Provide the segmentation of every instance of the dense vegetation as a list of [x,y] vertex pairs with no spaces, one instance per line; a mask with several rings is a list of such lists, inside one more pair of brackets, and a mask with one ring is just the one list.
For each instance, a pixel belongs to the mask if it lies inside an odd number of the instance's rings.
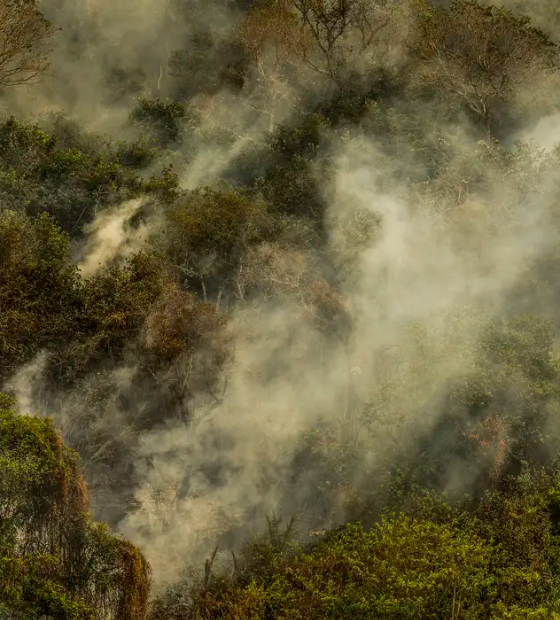
[[62,0],[0,0],[0,246],[0,617],[115,620],[337,618],[534,620],[560,618],[560,279],[560,174],[558,9],[554,2],[512,0],[504,6],[476,0],[181,0],[110,3]]
[[146,561],[133,545],[110,534],[105,526],[93,522],[87,512],[87,488],[79,468],[76,454],[64,447],[50,420],[17,415],[7,397],[0,395],[1,455],[1,520],[0,601],[2,613],[14,618],[92,618],[99,617],[137,619],[145,616],[151,575]]

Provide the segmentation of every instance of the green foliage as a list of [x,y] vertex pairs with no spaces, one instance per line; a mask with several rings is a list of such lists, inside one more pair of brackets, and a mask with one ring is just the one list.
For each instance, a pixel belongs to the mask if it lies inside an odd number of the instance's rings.
[[[3,207],[33,215],[45,212],[53,216],[62,228],[75,236],[79,235],[82,227],[91,221],[97,209],[144,194],[168,197],[176,187],[176,178],[167,172],[144,181],[135,172],[134,167],[145,167],[147,158],[154,162],[158,154],[152,150],[142,156],[136,151],[147,148],[145,142],[138,142],[127,147],[122,143],[115,150],[102,142],[77,136],[77,130],[59,120],[52,123],[54,133],[48,135],[37,126],[21,122],[12,117],[0,124],[0,197]],[[126,149],[133,153],[127,156]]]
[[168,214],[169,228],[165,241],[168,260],[178,269],[184,282],[196,287],[205,301],[218,298],[228,284],[228,280],[236,271],[245,253],[249,247],[273,237],[275,230],[275,221],[269,212],[268,205],[259,197],[245,196],[226,187],[222,189],[203,188],[187,193],[178,200]]
[[[262,377],[277,377],[293,366],[308,376],[299,354],[315,369],[351,354],[360,312],[377,303],[373,317],[384,305],[384,276],[362,298],[363,258],[385,240],[385,223],[368,194],[398,196],[431,230],[469,270],[484,250],[508,236],[520,240],[526,223],[540,216],[548,246],[522,265],[523,273],[500,307],[449,309],[397,331],[403,336],[388,353],[372,344],[372,363],[343,376],[344,394],[323,421],[306,430],[278,475],[280,506],[306,501],[305,516],[321,529],[356,518],[362,521],[331,532],[315,544],[294,540],[293,522],[284,530],[279,519],[270,519],[268,534],[246,542],[226,574],[214,569],[214,553],[201,579],[180,583],[156,599],[151,617],[207,619],[337,618],[500,619],[558,618],[560,509],[558,474],[560,366],[556,344],[560,295],[556,172],[560,153],[496,140],[541,113],[526,109],[526,90],[557,71],[557,46],[527,19],[499,6],[467,0],[448,3],[414,0],[399,3],[309,2],[268,3],[247,32],[244,50],[237,29],[251,1],[219,3],[241,12],[233,20],[217,18],[217,35],[201,24],[207,5],[180,0],[169,17],[188,12],[186,49],[172,51],[159,65],[158,96],[147,91],[147,73],[117,57],[107,70],[108,103],[130,101],[129,123],[115,140],[89,133],[60,114],[43,120],[40,126],[8,118],[0,122],[0,381],[7,380],[42,351],[46,361],[42,376],[47,407],[62,398],[66,436],[83,457],[101,510],[108,510],[103,493],[118,495],[115,521],[124,515],[136,488],[139,434],[177,418],[189,425],[193,406],[210,411],[224,402],[235,343],[227,327],[230,313],[281,307],[286,326],[306,325],[305,339],[291,333],[285,354],[258,369]],[[139,550],[87,516],[87,494],[75,453],[65,449],[51,421],[15,415],[0,395],[0,611],[18,617],[142,619],[148,602],[149,569]],[[149,228],[145,249],[113,262],[84,279],[72,259],[96,214],[133,197],[144,201],[134,220]],[[372,184],[353,201],[354,179],[335,176],[337,157],[350,147],[354,154],[371,148]],[[216,154],[220,177],[213,186],[182,190],[178,173]],[[391,5],[391,23],[367,24],[366,6]],[[224,127],[211,111],[225,101],[237,107]],[[207,480],[229,479],[220,453]],[[251,125],[255,118],[271,114],[265,139]],[[230,447],[218,431],[208,445]],[[328,202],[341,187],[349,201]],[[354,320],[345,292],[358,301]],[[336,83],[336,88],[321,89],[321,76]],[[272,16],[294,13],[283,25]],[[308,26],[297,24],[297,8]]]
[[69,262],[69,239],[46,214],[33,221],[16,212],[3,210],[0,214],[0,261],[3,277],[0,283],[0,297],[2,308],[0,319],[0,355],[2,372],[5,376],[14,367],[28,359],[49,339],[56,338],[68,327],[69,314],[76,301],[76,294],[79,289],[79,275],[75,266]]
[[[447,512],[443,520],[433,521],[417,516],[387,516],[367,531],[358,524],[350,524],[330,534],[306,551],[284,555],[284,546],[277,547],[270,543],[264,549],[258,546],[246,548],[246,556],[237,560],[238,571],[233,579],[219,578],[193,594],[191,606],[174,607],[175,618],[315,618],[434,618],[529,618],[554,617],[558,611],[555,593],[559,583],[555,570],[556,540],[549,535],[542,538],[542,545],[535,546],[535,533],[546,533],[551,518],[546,508],[546,491],[508,499],[495,496],[484,502],[476,518],[461,517],[461,511]],[[157,600],[152,615],[153,620],[165,617],[166,603],[176,600],[170,592]],[[538,520],[524,520],[524,510]],[[505,508],[508,514],[492,512],[497,507]],[[504,518],[510,518],[508,530],[503,530]]]
[[93,523],[87,511],[88,505],[87,487],[81,473],[77,455],[64,446],[50,419],[16,415],[7,396],[0,396],[0,602],[9,613],[22,614],[27,618],[41,618],[45,616],[62,620],[77,620],[101,617],[140,620],[145,614],[150,576],[150,569],[139,551],[126,541],[112,535],[103,526]]
[[259,187],[271,204],[282,213],[307,218],[316,222],[321,222],[325,211],[325,206],[323,198],[318,190],[316,171],[318,152],[323,143],[323,133],[328,129],[329,123],[322,115],[304,115],[300,122],[294,126],[280,125],[272,136],[268,137],[270,153],[268,157],[267,168],[259,182]]
[[181,122],[188,116],[185,108],[182,104],[172,101],[165,101],[158,99],[150,100],[152,99],[141,98],[130,114],[130,119],[132,123],[137,123],[147,131],[148,131],[152,138],[160,147],[165,148],[169,145],[180,141],[182,132]]
[[158,158],[160,154],[160,150],[155,139],[142,136],[139,139],[131,143],[126,142],[122,142],[117,145],[116,149],[118,160],[121,165],[130,167],[134,169],[142,169],[146,168],[155,162]]
[[162,291],[165,275],[160,261],[155,257],[146,253],[141,252],[134,255],[121,266],[115,265],[80,284],[79,291],[80,297],[77,307],[74,308],[72,330],[70,337],[57,343],[60,352],[53,361],[53,371],[56,367],[58,380],[73,381],[95,368],[103,359],[111,365],[117,364],[126,346],[139,334],[150,311]]
[[5,377],[13,373],[13,368],[32,359],[40,350],[49,350],[51,378],[61,384],[74,381],[103,360],[113,364],[117,363],[126,345],[141,332],[145,320],[162,291],[165,278],[165,268],[155,256],[141,252],[132,256],[123,265],[113,265],[92,278],[84,281],[69,256],[69,237],[45,214],[34,220],[13,211],[2,211],[0,215],[0,264],[4,276],[0,282],[0,300],[2,307],[0,318],[0,371]]

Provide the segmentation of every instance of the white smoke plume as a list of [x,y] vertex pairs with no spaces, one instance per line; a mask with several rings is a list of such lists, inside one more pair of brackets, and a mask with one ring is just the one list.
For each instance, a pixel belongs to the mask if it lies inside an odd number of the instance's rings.
[[[442,398],[449,381],[470,371],[480,327],[475,313],[464,322],[462,348],[451,346],[445,316],[450,308],[481,307],[490,313],[502,311],[505,297],[521,276],[524,268],[552,243],[544,223],[545,207],[537,201],[515,213],[514,226],[505,226],[487,242],[461,229],[443,228],[434,214],[420,209],[412,192],[396,185],[387,189],[379,146],[364,138],[343,146],[338,156],[334,184],[328,185],[333,252],[341,252],[338,225],[356,212],[367,212],[382,220],[380,232],[356,257],[348,279],[340,285],[353,312],[353,331],[347,344],[329,344],[304,317],[280,302],[269,309],[242,307],[235,312],[231,327],[236,343],[236,356],[224,402],[205,417],[202,407],[193,409],[194,422],[186,428],[174,427],[143,435],[139,451],[139,470],[144,481],[136,495],[141,509],[127,516],[120,530],[146,550],[153,564],[156,583],[175,579],[186,558],[199,563],[228,527],[246,524],[248,508],[261,515],[275,511],[290,515],[305,511],[307,498],[314,492],[312,471],[286,496],[286,486],[295,453],[304,434],[316,432],[325,422],[330,428],[350,427],[363,444],[369,468],[395,458],[422,433],[437,424]],[[366,400],[376,393],[381,378],[394,372],[402,378],[403,390],[377,403],[402,416],[391,425],[365,423],[348,405],[348,391]],[[406,346],[412,325],[432,333],[430,365],[419,377],[406,369],[421,363],[416,352]],[[500,221],[496,195],[479,197],[487,203],[489,220]],[[344,520],[344,511],[333,502],[330,527]],[[450,470],[448,485],[458,484],[462,473]],[[217,481],[208,473],[214,466],[223,473]],[[458,242],[457,234],[466,236],[467,250]],[[395,346],[399,352],[395,358],[385,353]],[[355,473],[355,482],[368,472]]]
[[3,388],[12,393],[17,402],[17,409],[19,414],[24,415],[45,414],[46,412],[41,396],[41,389],[45,387],[43,375],[48,359],[48,351],[41,351],[32,361],[18,369],[16,373],[6,382]]
[[90,225],[86,226],[87,239],[85,247],[81,249],[83,257],[79,263],[79,268],[83,276],[87,278],[93,276],[115,259],[123,259],[140,250],[147,240],[148,230],[147,226],[144,222],[138,228],[133,228],[127,225],[132,217],[137,213],[143,203],[143,199],[136,199],[124,203],[114,208],[101,211]]

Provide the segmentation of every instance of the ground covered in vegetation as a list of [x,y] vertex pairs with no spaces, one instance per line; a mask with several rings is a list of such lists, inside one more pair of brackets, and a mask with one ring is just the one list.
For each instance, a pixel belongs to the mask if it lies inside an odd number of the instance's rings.
[[554,2],[510,0],[503,7],[493,2],[412,0],[177,0],[110,3],[62,0],[0,0],[0,483],[0,618],[164,620],[259,619],[560,619],[560,312],[560,115],[559,11]]

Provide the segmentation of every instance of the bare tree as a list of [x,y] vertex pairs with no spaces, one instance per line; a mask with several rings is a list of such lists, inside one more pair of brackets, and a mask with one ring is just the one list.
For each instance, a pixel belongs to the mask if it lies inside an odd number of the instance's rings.
[[497,118],[500,104],[512,102],[521,87],[529,85],[558,68],[558,48],[543,32],[531,26],[529,18],[515,14],[503,8],[483,5],[474,0],[454,1],[449,8],[436,8],[421,0],[419,10],[420,17],[418,37],[411,46],[412,53],[417,62],[412,65],[413,80],[418,84],[432,86],[439,95],[451,102],[466,104],[467,108],[482,120],[489,135]]
[[297,36],[297,23],[295,17],[289,10],[285,2],[274,2],[263,8],[257,6],[251,9],[238,28],[238,39],[251,62],[251,70],[248,75],[248,91],[243,99],[243,103],[268,118],[268,129],[271,133],[275,126],[280,106],[289,107],[295,103],[289,77],[297,58],[294,52],[294,41]]
[[389,24],[389,15],[387,3],[381,0],[291,0],[291,5],[301,22],[302,35],[299,40],[299,49],[302,60],[307,66],[328,79],[331,83],[340,89],[346,70],[358,71],[364,66],[367,54],[378,39],[379,33]]
[[39,10],[35,0],[0,0],[0,87],[14,86],[28,83],[34,81],[49,68],[48,56],[50,40],[57,30],[43,15]]
[[391,3],[386,0],[257,0],[240,29],[240,40],[254,64],[261,83],[267,91],[267,99],[276,101],[286,93],[286,84],[295,85],[291,82],[297,76],[298,86],[304,86],[309,74],[301,74],[302,67],[310,70],[333,88],[340,89],[347,75],[364,73],[368,65],[373,59],[380,32],[389,24]]

